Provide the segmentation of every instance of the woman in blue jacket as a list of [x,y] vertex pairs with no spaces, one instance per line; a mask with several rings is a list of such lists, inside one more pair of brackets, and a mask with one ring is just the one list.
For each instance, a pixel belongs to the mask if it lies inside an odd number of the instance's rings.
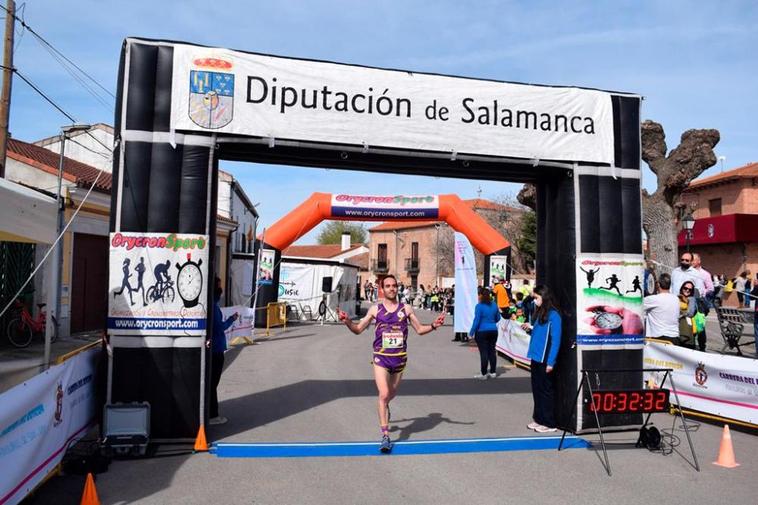
[[532,322],[522,325],[527,331],[531,330],[531,337],[528,352],[528,357],[531,361],[531,381],[534,404],[533,421],[526,426],[540,433],[556,432],[556,425],[554,414],[554,401],[552,375],[560,346],[562,322],[551,291],[544,285],[535,286],[533,294],[535,310],[532,316]]
[[[483,380],[496,377],[496,361],[497,357],[495,347],[498,335],[497,324],[501,317],[498,306],[492,301],[490,291],[485,288],[480,291],[479,302],[475,308],[475,315],[469,335],[475,338],[480,354],[480,373],[474,376],[475,379]],[[489,364],[489,373],[487,372]]]

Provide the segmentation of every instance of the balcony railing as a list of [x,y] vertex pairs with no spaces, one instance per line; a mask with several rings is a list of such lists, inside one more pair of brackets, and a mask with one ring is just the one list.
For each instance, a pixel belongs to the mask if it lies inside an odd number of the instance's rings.
[[371,271],[378,273],[389,273],[389,263],[387,260],[383,260],[379,259],[379,260],[372,260]]
[[414,274],[418,273],[420,269],[420,261],[418,257],[405,258],[405,271],[409,273]]

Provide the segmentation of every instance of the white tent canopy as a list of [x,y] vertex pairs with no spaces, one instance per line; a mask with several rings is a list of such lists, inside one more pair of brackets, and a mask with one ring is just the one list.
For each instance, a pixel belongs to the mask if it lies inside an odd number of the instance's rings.
[[16,242],[53,243],[56,237],[56,200],[53,198],[16,183],[0,178],[0,240]]
[[301,312],[308,306],[314,316],[318,315],[318,308],[323,298],[322,286],[323,278],[332,277],[332,291],[327,297],[329,309],[334,312],[338,308],[347,313],[351,317],[355,317],[357,272],[359,268],[350,264],[339,264],[332,262],[319,262],[315,259],[311,262],[293,262],[283,258],[281,268],[279,293],[278,300],[297,306]]

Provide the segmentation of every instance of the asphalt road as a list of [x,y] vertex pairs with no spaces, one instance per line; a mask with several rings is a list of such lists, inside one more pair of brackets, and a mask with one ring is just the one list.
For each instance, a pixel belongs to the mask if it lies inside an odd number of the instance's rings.
[[[559,503],[668,504],[719,503],[756,504],[755,468],[758,463],[758,436],[732,431],[737,459],[743,466],[729,470],[710,464],[716,457],[721,436],[721,427],[694,423],[693,440],[702,471],[695,472],[680,423],[674,431],[678,445],[672,454],[652,453],[620,442],[635,442],[635,433],[614,434],[609,455],[614,474],[608,478],[596,450],[544,451],[396,456],[250,459],[223,459],[210,454],[168,456],[169,447],[161,447],[162,457],[113,462],[108,472],[97,476],[97,490],[103,504],[357,504]],[[210,428],[208,436],[213,441],[242,442],[378,441],[379,433],[370,358],[371,334],[355,336],[340,325],[298,326],[259,344],[230,352],[220,388],[221,412],[231,420],[227,425]],[[450,342],[452,329],[448,326],[436,332],[410,338],[410,360],[398,398],[392,403],[393,438],[407,440],[527,436],[535,434],[525,428],[532,409],[529,375],[521,370],[501,368],[501,377],[483,382],[472,379],[478,368],[478,354],[468,346]],[[51,479],[28,503],[79,504],[84,477],[66,476]],[[673,417],[659,414],[653,420],[663,430],[671,430]],[[433,315],[427,311],[421,318],[430,322]]]

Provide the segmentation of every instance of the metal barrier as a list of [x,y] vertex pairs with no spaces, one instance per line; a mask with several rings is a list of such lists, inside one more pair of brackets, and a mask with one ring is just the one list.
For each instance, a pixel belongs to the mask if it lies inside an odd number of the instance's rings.
[[268,303],[266,309],[266,336],[270,336],[270,328],[277,326],[283,326],[286,331],[287,315],[287,303],[281,302]]
[[58,365],[75,356],[83,352],[95,347],[102,345],[102,338],[88,344],[67,353],[59,356],[55,358],[54,364]]

